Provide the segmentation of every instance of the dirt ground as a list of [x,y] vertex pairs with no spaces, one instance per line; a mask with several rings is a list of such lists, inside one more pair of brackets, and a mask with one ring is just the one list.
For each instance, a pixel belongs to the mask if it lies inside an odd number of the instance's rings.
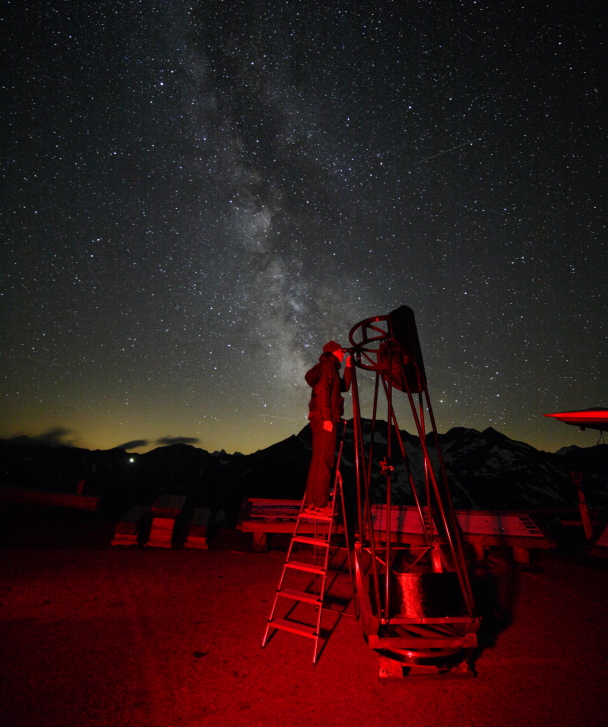
[[110,547],[112,524],[101,522],[93,514],[6,505],[0,515],[3,535],[0,569],[0,723],[12,727],[122,727],[246,725],[458,726],[567,725],[598,727],[606,726],[608,646],[608,572],[605,563],[588,560],[580,548],[535,555],[539,568],[531,572],[513,567],[507,551],[491,551],[495,567],[475,573],[479,607],[485,618],[474,679],[463,681],[408,681],[386,684],[378,681],[378,656],[365,645],[360,626],[354,619],[340,618],[316,667],[311,665],[312,641],[280,631],[263,650],[259,647],[285,554],[275,548],[267,554],[248,553],[245,537],[235,531],[220,532],[209,551]]

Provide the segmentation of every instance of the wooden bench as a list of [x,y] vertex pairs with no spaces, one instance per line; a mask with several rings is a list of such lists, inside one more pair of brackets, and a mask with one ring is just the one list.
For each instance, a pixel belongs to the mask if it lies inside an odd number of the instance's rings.
[[150,509],[148,506],[132,506],[120,519],[116,524],[113,540],[111,542],[111,546],[130,546],[137,545],[144,540],[146,534],[145,531],[149,519]]
[[[534,549],[547,549],[555,547],[555,542],[528,513],[502,511],[498,512],[470,510],[457,510],[456,514],[463,536],[464,542],[470,545],[477,562],[485,561],[488,547],[508,547],[512,549],[514,562],[525,564],[530,563],[530,551]],[[424,541],[423,530],[418,511],[416,507],[393,507],[392,511],[391,540],[412,545],[421,545]],[[375,527],[381,538],[386,529],[385,507],[373,505],[371,509]]]
[[173,539],[176,520],[181,515],[186,498],[186,496],[161,495],[156,500],[151,507],[152,521],[150,532],[146,545],[153,547],[171,548],[173,544]]
[[[526,564],[530,562],[530,550],[555,548],[555,543],[532,517],[525,513],[478,511],[456,511],[463,534],[464,541],[472,547],[476,560],[481,561],[485,560],[487,549],[492,546],[512,547],[515,562]],[[243,501],[237,525],[238,530],[253,533],[253,551],[266,552],[268,548],[268,535],[276,533],[293,533],[302,501],[296,500],[279,500],[256,498],[250,498]],[[391,542],[415,545],[422,544],[425,539],[417,508],[396,506],[392,508]],[[386,531],[385,506],[374,505],[371,509],[374,526],[380,540]],[[334,532],[343,532],[342,528],[336,528]]]
[[485,561],[488,547],[508,547],[512,549],[515,563],[530,564],[530,551],[537,549],[549,549],[555,547],[556,543],[530,514],[518,512],[464,511],[455,511],[462,530],[464,541],[471,545],[477,561]]
[[208,539],[209,525],[211,518],[211,510],[206,508],[195,508],[194,513],[189,528],[187,537],[184,543],[184,548],[204,549],[208,549]]
[[[288,533],[293,534],[298,514],[301,507],[301,500],[266,499],[262,498],[245,498],[242,503],[236,526],[240,531],[253,533],[253,552],[268,552],[268,535],[278,533]],[[303,534],[315,532],[315,524],[311,521],[302,524],[299,531]],[[328,525],[324,523],[318,523],[316,533],[324,533],[328,532]],[[343,532],[342,526],[334,528],[334,532]]]

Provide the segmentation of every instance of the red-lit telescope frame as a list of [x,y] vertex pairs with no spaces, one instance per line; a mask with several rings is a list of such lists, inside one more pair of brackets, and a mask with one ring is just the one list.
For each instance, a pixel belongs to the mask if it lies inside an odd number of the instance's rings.
[[[369,646],[407,664],[441,666],[465,661],[475,646],[480,621],[476,614],[463,550],[461,533],[452,504],[447,477],[439,444],[413,312],[408,306],[402,306],[387,315],[366,319],[353,327],[349,335],[353,360],[352,392],[357,504],[357,529],[355,551],[358,597],[363,627]],[[459,613],[430,617],[423,615],[409,616],[395,603],[392,565],[400,550],[400,561],[408,563],[412,573],[456,573],[457,579],[450,575],[450,583],[455,583],[461,594]],[[391,531],[392,489],[395,467],[398,460],[404,462],[422,532],[416,544],[396,544],[397,534]],[[414,482],[393,404],[396,396],[406,396],[420,441],[423,462],[423,482]],[[375,378],[369,443],[364,442],[357,370],[373,372]],[[372,512],[378,512],[369,499],[372,470],[379,468],[386,480],[386,528],[381,532],[372,525]],[[374,438],[383,403],[386,412],[387,432],[386,456],[380,462]],[[438,464],[434,468],[429,453],[429,439],[433,443]]]

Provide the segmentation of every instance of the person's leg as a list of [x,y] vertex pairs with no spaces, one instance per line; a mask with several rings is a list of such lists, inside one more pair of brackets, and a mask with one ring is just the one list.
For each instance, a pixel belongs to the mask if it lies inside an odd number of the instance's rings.
[[321,508],[327,505],[329,494],[332,469],[334,464],[336,440],[336,424],[331,432],[325,431],[322,419],[315,417],[310,420],[312,435],[312,443],[313,449],[311,463],[309,468],[305,498],[305,504]]

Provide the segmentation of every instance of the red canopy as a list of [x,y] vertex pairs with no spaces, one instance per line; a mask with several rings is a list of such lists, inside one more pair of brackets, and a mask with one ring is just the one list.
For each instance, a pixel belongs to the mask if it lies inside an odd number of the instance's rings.
[[589,428],[601,431],[608,431],[608,408],[591,408],[586,410],[564,412],[560,413],[545,414],[546,417],[553,417],[565,423],[578,426],[582,429]]

